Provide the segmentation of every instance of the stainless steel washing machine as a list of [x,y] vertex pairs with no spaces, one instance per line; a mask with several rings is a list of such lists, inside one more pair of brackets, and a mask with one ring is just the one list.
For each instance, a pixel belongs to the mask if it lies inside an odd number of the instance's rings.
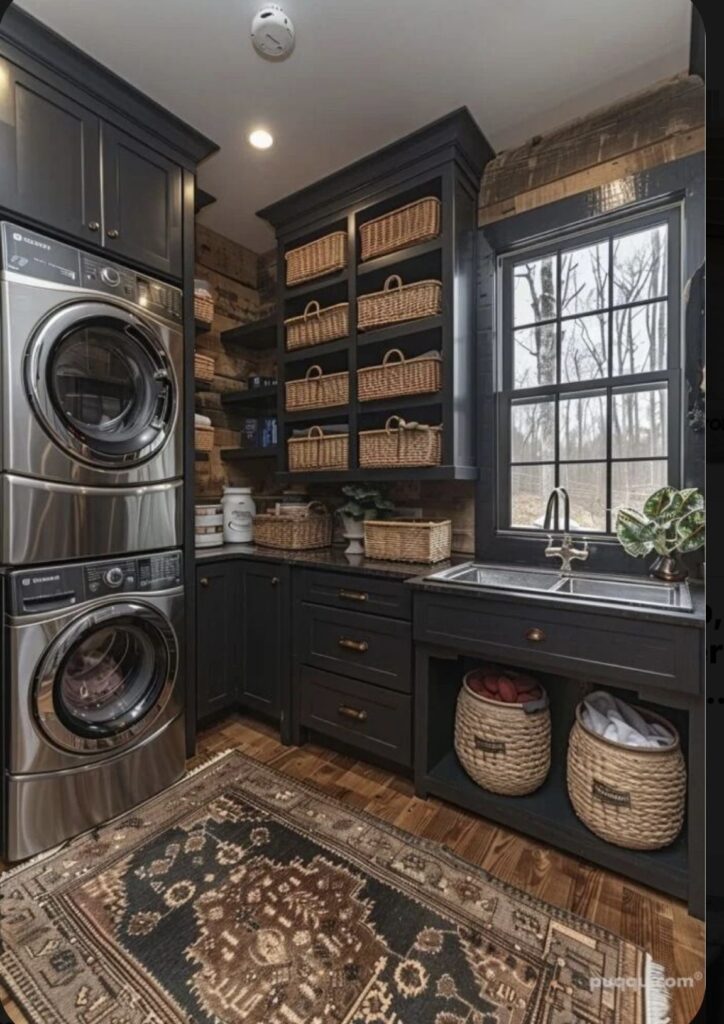
[[5,221],[1,231],[2,358],[0,376],[2,415],[0,563],[17,565],[175,547],[181,544],[183,450],[181,400],[183,356],[182,297],[181,290]]
[[184,607],[181,551],[12,571],[5,577],[5,635],[8,671],[3,694],[3,712],[7,726],[8,748],[5,776],[4,856],[9,860],[23,859],[126,811],[172,784],[183,774],[185,751],[183,700],[183,666]]

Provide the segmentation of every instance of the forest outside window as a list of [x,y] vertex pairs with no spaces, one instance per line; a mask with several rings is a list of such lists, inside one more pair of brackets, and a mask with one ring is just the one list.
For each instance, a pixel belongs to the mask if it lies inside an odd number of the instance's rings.
[[571,530],[602,535],[613,533],[616,509],[623,505],[641,506],[646,497],[661,485],[679,483],[679,377],[680,209],[665,210],[502,258],[502,386],[499,403],[501,452],[498,522],[503,531],[542,531],[547,498],[554,486],[564,486],[570,495]]

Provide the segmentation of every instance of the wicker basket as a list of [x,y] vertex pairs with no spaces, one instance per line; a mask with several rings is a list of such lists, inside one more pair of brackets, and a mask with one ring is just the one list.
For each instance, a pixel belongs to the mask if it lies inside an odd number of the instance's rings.
[[358,297],[358,330],[363,331],[413,319],[437,315],[441,310],[442,284],[437,280],[425,280],[404,285],[399,275],[391,275],[386,279],[383,290]]
[[304,378],[286,382],[286,410],[294,410],[323,408],[347,405],[349,400],[349,375],[347,371],[329,374],[323,374],[321,366],[313,365],[307,370]]
[[657,722],[670,730],[674,739],[670,747],[658,749],[634,748],[615,743],[595,734],[582,721],[582,707],[579,703],[569,741],[567,763],[568,792],[576,815],[597,836],[615,845],[630,849],[649,850],[665,847],[676,839],[682,827],[685,812],[686,768],[677,732],[667,720],[644,708],[635,709],[646,719]]
[[313,346],[347,336],[349,329],[349,303],[345,302],[321,309],[317,301],[313,300],[306,305],[303,314],[285,320],[286,334],[286,348],[290,350]]
[[290,438],[287,443],[288,453],[288,465],[290,471],[347,469],[349,458],[349,437],[347,433],[325,435],[320,426],[311,426],[306,437]]
[[205,382],[212,382],[215,372],[215,361],[213,357],[200,352],[195,352],[194,357],[194,373],[195,379]]
[[368,430],[359,432],[359,463],[362,468],[375,468],[440,465],[441,461],[441,443],[442,427],[415,423],[408,423],[399,416],[390,416],[383,429]]
[[425,197],[360,225],[361,257],[363,261],[434,238],[440,234],[440,200],[435,197]]
[[[358,397],[360,401],[367,401],[409,395],[438,392],[441,387],[441,358],[438,354],[407,359],[399,349],[391,349],[385,355],[381,364],[359,369],[357,373],[358,381]],[[397,361],[391,363],[393,356]]]
[[214,320],[214,304],[213,300],[204,296],[194,295],[194,319],[202,323],[209,324]]
[[516,796],[532,793],[542,785],[549,773],[551,761],[551,719],[547,694],[542,699],[524,704],[507,704],[490,699],[474,692],[469,685],[467,672],[458,696],[455,721],[454,744],[459,759],[467,774],[481,787],[494,793]]
[[332,534],[332,518],[325,508],[317,503],[310,503],[305,514],[292,516],[273,513],[258,515],[254,518],[254,542],[260,546],[291,550],[307,550],[331,546]]
[[388,521],[380,520],[365,520],[364,525],[365,554],[367,558],[399,562],[434,563],[450,558],[452,537],[452,524],[450,520],[434,520],[430,521],[397,519]]
[[347,265],[347,236],[345,232],[339,231],[330,234],[285,253],[286,269],[286,284],[292,286],[319,277],[343,268]]
[[213,426],[196,425],[194,429],[195,452],[208,452],[213,449],[214,441],[214,430]]

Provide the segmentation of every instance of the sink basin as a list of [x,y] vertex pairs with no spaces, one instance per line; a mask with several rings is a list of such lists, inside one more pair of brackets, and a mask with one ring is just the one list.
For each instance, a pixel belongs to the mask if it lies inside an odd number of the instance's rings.
[[669,608],[684,612],[693,611],[693,605],[687,583],[669,583],[631,577],[582,574],[563,576],[552,570],[511,566],[481,564],[470,562],[429,575],[427,579],[465,585],[482,589],[496,589],[557,595],[584,600],[659,608]]

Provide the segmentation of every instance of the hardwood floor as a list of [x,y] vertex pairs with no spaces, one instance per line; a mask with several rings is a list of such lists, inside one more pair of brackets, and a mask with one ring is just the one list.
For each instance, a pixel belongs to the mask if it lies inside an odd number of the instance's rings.
[[[690,1024],[702,1001],[704,989],[704,924],[688,916],[685,905],[432,798],[423,801],[415,797],[411,780],[313,744],[299,748],[282,746],[275,729],[247,718],[234,716],[200,735],[197,756],[189,762],[190,769],[216,753],[233,747],[298,779],[317,785],[321,790],[351,806],[365,810],[415,834],[441,842],[461,856],[499,878],[550,903],[572,911],[647,949],[665,967],[668,978],[694,978],[693,986],[672,987],[672,1024]],[[28,1021],[0,988],[0,1002],[13,1024],[40,1024]]]

